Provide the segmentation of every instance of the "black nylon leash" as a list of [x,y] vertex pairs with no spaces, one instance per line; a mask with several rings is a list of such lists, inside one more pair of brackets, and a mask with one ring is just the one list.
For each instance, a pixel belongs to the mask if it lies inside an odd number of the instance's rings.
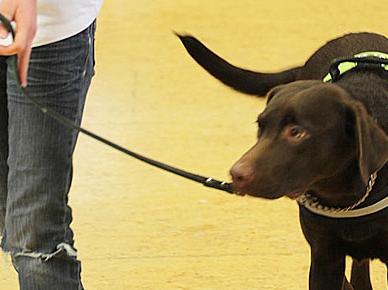
[[[48,108],[28,95],[26,88],[22,87],[17,72],[18,72],[17,65],[17,55],[11,57],[11,64],[13,68],[12,71],[14,71],[17,84],[20,90],[25,97],[44,114],[54,119],[66,127],[76,130],[123,153],[150,165],[199,183],[205,186],[224,191],[230,193],[234,193],[232,187],[231,183],[229,183],[211,178],[195,174],[189,172],[166,164],[149,158],[132,151],[96,134],[77,125],[73,122],[55,111]],[[0,22],[8,32],[12,34],[13,40],[15,37],[15,32],[9,20],[0,13]]]

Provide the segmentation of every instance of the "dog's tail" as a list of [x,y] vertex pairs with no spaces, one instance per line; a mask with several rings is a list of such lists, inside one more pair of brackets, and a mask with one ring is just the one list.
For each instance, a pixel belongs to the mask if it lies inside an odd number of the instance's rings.
[[262,73],[236,67],[220,57],[209,49],[197,39],[193,36],[176,34],[180,39],[188,52],[198,64],[218,80],[238,91],[248,94],[260,96],[264,96],[270,89],[278,85],[288,83],[297,80],[302,67],[297,67],[276,73]]

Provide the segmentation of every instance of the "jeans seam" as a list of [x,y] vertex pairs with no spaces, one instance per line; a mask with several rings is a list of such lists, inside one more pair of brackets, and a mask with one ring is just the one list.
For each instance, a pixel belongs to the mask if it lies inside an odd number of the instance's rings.
[[[83,92],[85,80],[88,78],[89,62],[91,55],[92,43],[91,38],[94,33],[93,29],[94,23],[88,27],[86,32],[88,37],[87,48],[87,52],[83,64],[84,70],[80,75],[80,79],[77,90],[78,92],[78,109],[75,113],[73,119],[76,124],[81,122],[83,108],[82,103],[82,98],[86,98],[86,93]],[[62,201],[65,206],[65,208],[62,220],[64,229],[63,231],[64,235],[62,240],[66,242],[66,238],[68,234],[69,227],[68,227],[66,222],[67,212],[69,210],[67,201],[69,192],[64,192]],[[70,132],[71,138],[68,142],[68,153],[67,153],[71,160],[69,166],[72,167],[72,154],[74,151],[79,132],[74,129]],[[70,190],[71,179],[72,179],[71,173],[72,169],[69,167],[68,174],[68,181],[67,183]],[[91,73],[90,80],[92,76]]]

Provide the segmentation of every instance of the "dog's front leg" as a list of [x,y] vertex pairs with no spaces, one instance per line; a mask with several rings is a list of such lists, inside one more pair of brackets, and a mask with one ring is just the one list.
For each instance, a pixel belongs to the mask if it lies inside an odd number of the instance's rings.
[[365,259],[360,261],[353,259],[351,273],[351,283],[354,287],[356,289],[368,290],[372,290],[372,287],[370,279],[369,260],[370,259]]
[[312,254],[311,261],[309,277],[309,290],[342,290],[347,283],[344,284],[345,274],[344,276],[345,268],[345,256],[340,255],[334,256],[330,255],[326,255]]

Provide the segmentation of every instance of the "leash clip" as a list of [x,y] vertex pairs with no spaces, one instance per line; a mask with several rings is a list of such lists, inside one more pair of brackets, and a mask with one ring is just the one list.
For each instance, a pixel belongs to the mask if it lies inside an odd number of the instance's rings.
[[208,178],[207,178],[203,184],[204,186],[213,188],[221,190],[227,192],[231,194],[235,194],[235,192],[233,191],[231,183],[226,183],[228,182],[216,180],[210,177]]

